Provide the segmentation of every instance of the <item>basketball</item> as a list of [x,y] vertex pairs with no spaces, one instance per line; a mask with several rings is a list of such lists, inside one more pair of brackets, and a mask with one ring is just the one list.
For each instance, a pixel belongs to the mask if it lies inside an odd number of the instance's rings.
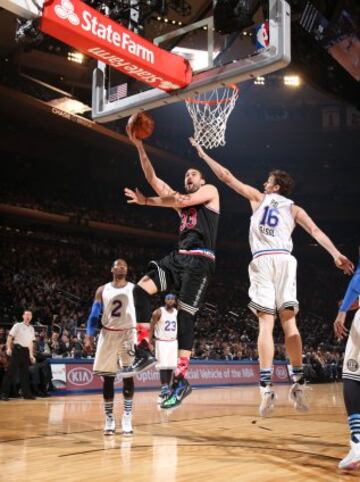
[[149,114],[144,112],[140,112],[132,115],[129,119],[127,124],[130,131],[136,138],[142,140],[147,138],[151,136],[155,127],[155,123],[153,119]]

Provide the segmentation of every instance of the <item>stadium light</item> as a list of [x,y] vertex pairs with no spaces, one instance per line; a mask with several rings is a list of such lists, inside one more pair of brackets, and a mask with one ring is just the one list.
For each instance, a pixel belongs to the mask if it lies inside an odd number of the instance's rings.
[[300,87],[301,83],[301,80],[299,76],[295,75],[290,75],[292,76],[284,76],[283,81],[284,79],[284,84],[285,86],[294,87]]
[[261,76],[257,77],[256,77],[254,81],[254,85],[260,85],[264,86],[265,84],[265,77]]
[[82,53],[78,52],[68,52],[68,56],[67,57],[69,61],[81,64],[84,62],[84,56]]

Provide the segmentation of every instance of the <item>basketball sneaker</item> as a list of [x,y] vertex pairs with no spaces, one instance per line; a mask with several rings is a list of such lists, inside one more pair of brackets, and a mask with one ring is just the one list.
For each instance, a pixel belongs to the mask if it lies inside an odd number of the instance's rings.
[[125,435],[131,435],[133,434],[132,421],[132,414],[130,413],[124,413],[122,417],[122,434]]
[[114,435],[116,430],[116,426],[115,421],[112,415],[107,415],[105,420],[104,431],[104,435]]
[[266,417],[271,415],[274,409],[274,404],[277,397],[271,385],[267,385],[266,387],[260,386],[261,401],[259,409],[259,413],[261,417]]
[[160,393],[158,397],[158,404],[160,404],[169,397],[169,396],[171,392],[169,387],[167,386],[163,386],[161,389]]
[[160,407],[164,409],[170,409],[176,407],[181,404],[182,400],[186,397],[192,393],[192,389],[189,383],[184,377],[179,377],[175,379],[171,389],[171,391],[167,398],[161,402]]
[[345,458],[341,460],[338,466],[339,469],[344,470],[355,470],[360,468],[360,443],[356,443],[351,440],[350,441],[350,446],[351,446],[350,450],[348,454]]
[[289,398],[290,402],[297,411],[302,412],[304,413],[309,411],[309,407],[307,402],[306,401],[303,385],[302,385],[298,383],[294,383],[290,389],[289,394]]
[[148,348],[143,348],[135,347],[135,357],[134,361],[132,365],[127,367],[123,367],[120,372],[123,378],[127,378],[132,377],[144,371],[154,365],[157,361]]

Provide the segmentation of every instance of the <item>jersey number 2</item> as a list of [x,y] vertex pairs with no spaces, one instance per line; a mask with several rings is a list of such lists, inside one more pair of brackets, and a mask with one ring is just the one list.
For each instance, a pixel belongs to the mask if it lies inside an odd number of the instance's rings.
[[279,222],[278,211],[276,208],[270,208],[269,206],[265,206],[263,216],[260,222],[260,225],[267,225],[270,227],[275,227],[277,226]]
[[114,307],[111,312],[111,316],[114,317],[119,317],[121,316],[121,312],[120,311],[122,306],[122,302],[119,300],[114,300],[112,304]]

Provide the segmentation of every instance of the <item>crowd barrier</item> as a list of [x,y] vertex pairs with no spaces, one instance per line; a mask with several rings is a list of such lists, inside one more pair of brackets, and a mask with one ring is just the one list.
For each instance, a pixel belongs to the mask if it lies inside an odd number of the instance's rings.
[[[257,362],[247,361],[194,361],[191,362],[187,377],[193,387],[213,387],[257,384],[259,379],[259,366]],[[95,393],[100,391],[102,387],[101,377],[94,375],[92,371],[93,359],[51,359],[51,364],[53,376],[53,382],[57,389],[57,393],[61,394],[84,393]],[[135,381],[136,389],[158,389],[160,385],[159,373],[155,368],[151,368],[135,376]],[[273,379],[275,383],[290,383],[289,368],[285,362],[275,362]],[[121,377],[117,376],[115,382],[115,387],[120,390],[122,385]]]

